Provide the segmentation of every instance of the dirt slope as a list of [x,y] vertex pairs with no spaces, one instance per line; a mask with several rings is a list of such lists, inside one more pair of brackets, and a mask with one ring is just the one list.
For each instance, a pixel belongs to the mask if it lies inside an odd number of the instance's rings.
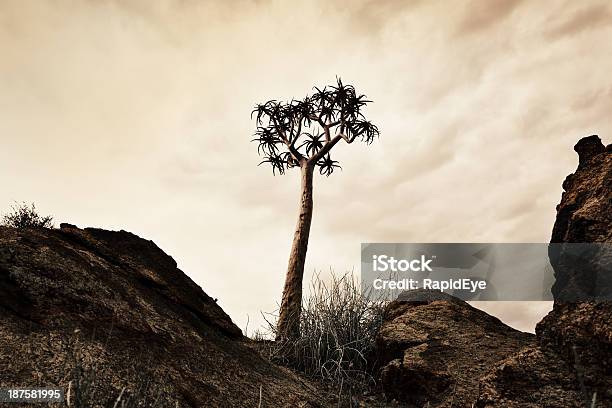
[[74,396],[78,384],[76,366],[84,370],[81,389],[95,376],[95,395],[86,402],[91,407],[115,398],[124,386],[130,394],[148,394],[149,404],[159,396],[164,406],[195,407],[258,407],[261,386],[263,407],[280,406],[316,406],[320,397],[311,385],[289,371],[269,363],[247,346],[240,330],[216,303],[176,266],[176,262],[153,243],[130,233],[78,228],[64,223],[60,230],[22,230],[0,227],[0,387],[57,385],[67,389],[69,382]]

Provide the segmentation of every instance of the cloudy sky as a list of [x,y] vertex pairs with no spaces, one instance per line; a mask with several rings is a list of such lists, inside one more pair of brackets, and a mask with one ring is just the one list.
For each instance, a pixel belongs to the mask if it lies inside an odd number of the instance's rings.
[[[307,265],[308,277],[316,270],[358,271],[360,242],[548,242],[564,177],[576,168],[577,157],[571,148],[580,137],[596,133],[608,144],[612,137],[612,7],[605,1],[355,1],[337,2],[141,0],[109,1],[64,0],[44,1],[3,0],[0,7],[0,207],[6,209],[15,201],[36,202],[41,212],[53,214],[56,221],[130,231],[153,240],[176,259],[182,269],[216,299],[242,329],[250,319],[249,333],[261,323],[259,311],[273,311],[279,302],[297,210],[299,174],[273,177],[269,168],[260,166],[255,144],[249,143],[254,126],[249,114],[255,102],[303,97],[315,85],[331,84],[337,74],[375,101],[366,113],[380,128],[382,137],[371,146],[339,145],[335,150],[344,171],[315,179],[315,210]],[[531,331],[549,304],[489,304],[486,308],[514,327]]]

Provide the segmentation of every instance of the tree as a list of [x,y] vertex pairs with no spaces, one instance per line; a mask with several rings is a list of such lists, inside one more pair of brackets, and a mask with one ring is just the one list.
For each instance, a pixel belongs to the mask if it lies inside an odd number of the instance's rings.
[[273,100],[257,105],[253,111],[251,117],[255,114],[257,127],[253,141],[258,142],[258,153],[265,158],[260,164],[267,163],[272,167],[273,174],[283,175],[288,169],[299,168],[301,175],[301,198],[298,218],[290,254],[277,327],[277,340],[282,340],[299,337],[299,327],[302,298],[302,283],[313,210],[313,185],[314,171],[318,168],[321,175],[330,176],[340,165],[330,157],[331,150],[342,140],[349,144],[358,139],[368,144],[372,143],[379,134],[378,128],[364,117],[362,109],[370,102],[364,95],[358,95],[352,85],[346,85],[338,78],[335,85],[327,86],[322,89],[315,87],[313,93],[300,100],[294,100],[285,103]]

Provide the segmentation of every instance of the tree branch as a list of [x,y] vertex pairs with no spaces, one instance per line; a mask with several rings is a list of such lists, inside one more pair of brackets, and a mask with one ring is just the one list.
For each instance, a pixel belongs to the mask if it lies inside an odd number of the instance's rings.
[[289,150],[292,155],[296,161],[301,162],[304,158],[297,150],[294,145],[295,140],[297,140],[297,135],[292,142],[289,141],[285,133],[281,130],[275,117],[271,117],[275,128],[282,140]]
[[301,133],[302,123],[302,121],[304,117],[302,116],[299,121],[298,124],[298,126],[294,136],[293,137],[290,141],[291,146],[289,147],[293,146],[294,147],[296,142],[298,139]]
[[346,141],[347,144],[350,144],[354,141],[355,137],[354,135],[352,138],[350,138],[346,135],[344,133],[340,133],[336,136],[339,136]]
[[328,126],[324,125],[322,125],[324,130],[326,142],[329,143],[331,142],[331,138],[330,129]]
[[288,144],[286,143],[287,146],[290,152],[293,156],[295,160],[301,163],[304,160],[306,160],[299,152],[295,147],[295,140],[297,140],[297,137],[294,141]]
[[326,143],[322,149],[308,161],[314,161],[315,163],[326,155],[338,142],[344,138],[343,135],[336,135],[330,142]]

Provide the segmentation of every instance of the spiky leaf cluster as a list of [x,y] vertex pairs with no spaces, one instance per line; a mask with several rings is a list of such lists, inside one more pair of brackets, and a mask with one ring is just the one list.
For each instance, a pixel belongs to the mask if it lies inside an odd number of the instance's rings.
[[255,106],[251,116],[255,118],[257,126],[253,141],[258,143],[258,153],[265,157],[260,164],[267,163],[271,165],[274,174],[284,174],[288,168],[310,164],[319,167],[319,173],[330,176],[336,168],[340,168],[337,162],[330,157],[330,151],[341,139],[350,144],[357,139],[370,145],[379,134],[378,128],[364,117],[362,110],[370,102],[365,95],[358,95],[352,85],[344,85],[339,77],[334,85],[321,88],[315,87],[312,95],[308,95],[304,99],[287,102],[272,100]]

